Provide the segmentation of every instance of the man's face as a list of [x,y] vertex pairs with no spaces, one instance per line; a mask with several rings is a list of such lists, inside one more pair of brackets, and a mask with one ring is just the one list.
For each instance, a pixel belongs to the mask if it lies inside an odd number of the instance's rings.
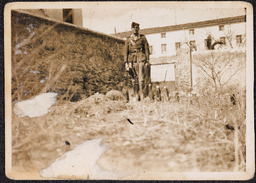
[[140,29],[138,25],[135,25],[132,29],[132,31],[134,34],[138,34],[139,33],[139,29]]

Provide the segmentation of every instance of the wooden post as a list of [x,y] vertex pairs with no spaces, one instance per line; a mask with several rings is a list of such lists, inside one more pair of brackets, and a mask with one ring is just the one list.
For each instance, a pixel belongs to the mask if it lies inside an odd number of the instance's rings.
[[189,46],[190,50],[190,72],[191,86],[191,91],[193,86],[192,73],[192,54],[193,44],[192,46],[190,42],[190,48]]

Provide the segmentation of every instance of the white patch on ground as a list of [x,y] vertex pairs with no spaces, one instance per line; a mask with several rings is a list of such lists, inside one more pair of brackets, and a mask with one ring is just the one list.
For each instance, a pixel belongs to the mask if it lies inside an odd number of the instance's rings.
[[42,79],[41,81],[40,79],[40,83],[45,83],[46,79]]
[[48,113],[49,112],[49,108],[56,102],[56,99],[57,93],[44,93],[37,96],[32,99],[19,102],[14,105],[14,113],[19,117],[26,117],[24,116],[32,117],[36,117],[44,115]]
[[109,171],[102,170],[97,164],[98,160],[102,154],[107,148],[100,144],[102,139],[101,139],[97,139],[85,141],[81,144],[77,145],[72,151],[67,152],[58,158],[48,167],[40,171],[40,176],[47,178],[57,178],[62,176],[75,177],[81,177],[91,179],[118,179],[121,177],[117,173]]

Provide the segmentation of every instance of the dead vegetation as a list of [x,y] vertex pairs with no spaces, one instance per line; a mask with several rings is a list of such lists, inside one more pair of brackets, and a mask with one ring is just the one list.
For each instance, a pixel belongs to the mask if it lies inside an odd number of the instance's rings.
[[[151,101],[146,99],[141,102],[132,102],[128,103],[124,100],[111,100],[103,94],[95,94],[90,97],[77,102],[60,101],[51,107],[51,112],[41,117],[30,118],[26,117],[20,118],[14,115],[12,128],[13,136],[13,167],[18,171],[26,171],[39,170],[48,166],[58,157],[67,151],[71,150],[76,145],[81,143],[86,140],[103,137],[103,143],[109,148],[103,155],[99,163],[104,167],[108,169],[114,169],[125,172],[130,171],[165,171],[169,172],[184,171],[245,171],[245,107],[242,103],[243,98],[237,96],[237,104],[233,105],[227,97],[219,98],[215,96],[201,96],[196,100],[201,101],[191,103],[189,97],[183,96],[181,102],[163,102]],[[70,145],[66,145],[65,141],[69,141]],[[133,125],[127,121],[128,118],[133,124]]]

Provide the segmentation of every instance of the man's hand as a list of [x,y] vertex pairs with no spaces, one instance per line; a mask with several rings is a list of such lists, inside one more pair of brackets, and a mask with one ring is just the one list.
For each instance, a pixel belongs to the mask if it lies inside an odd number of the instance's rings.
[[149,66],[149,61],[146,61],[145,64],[145,66]]
[[128,71],[129,71],[129,67],[128,63],[125,63],[125,70]]

